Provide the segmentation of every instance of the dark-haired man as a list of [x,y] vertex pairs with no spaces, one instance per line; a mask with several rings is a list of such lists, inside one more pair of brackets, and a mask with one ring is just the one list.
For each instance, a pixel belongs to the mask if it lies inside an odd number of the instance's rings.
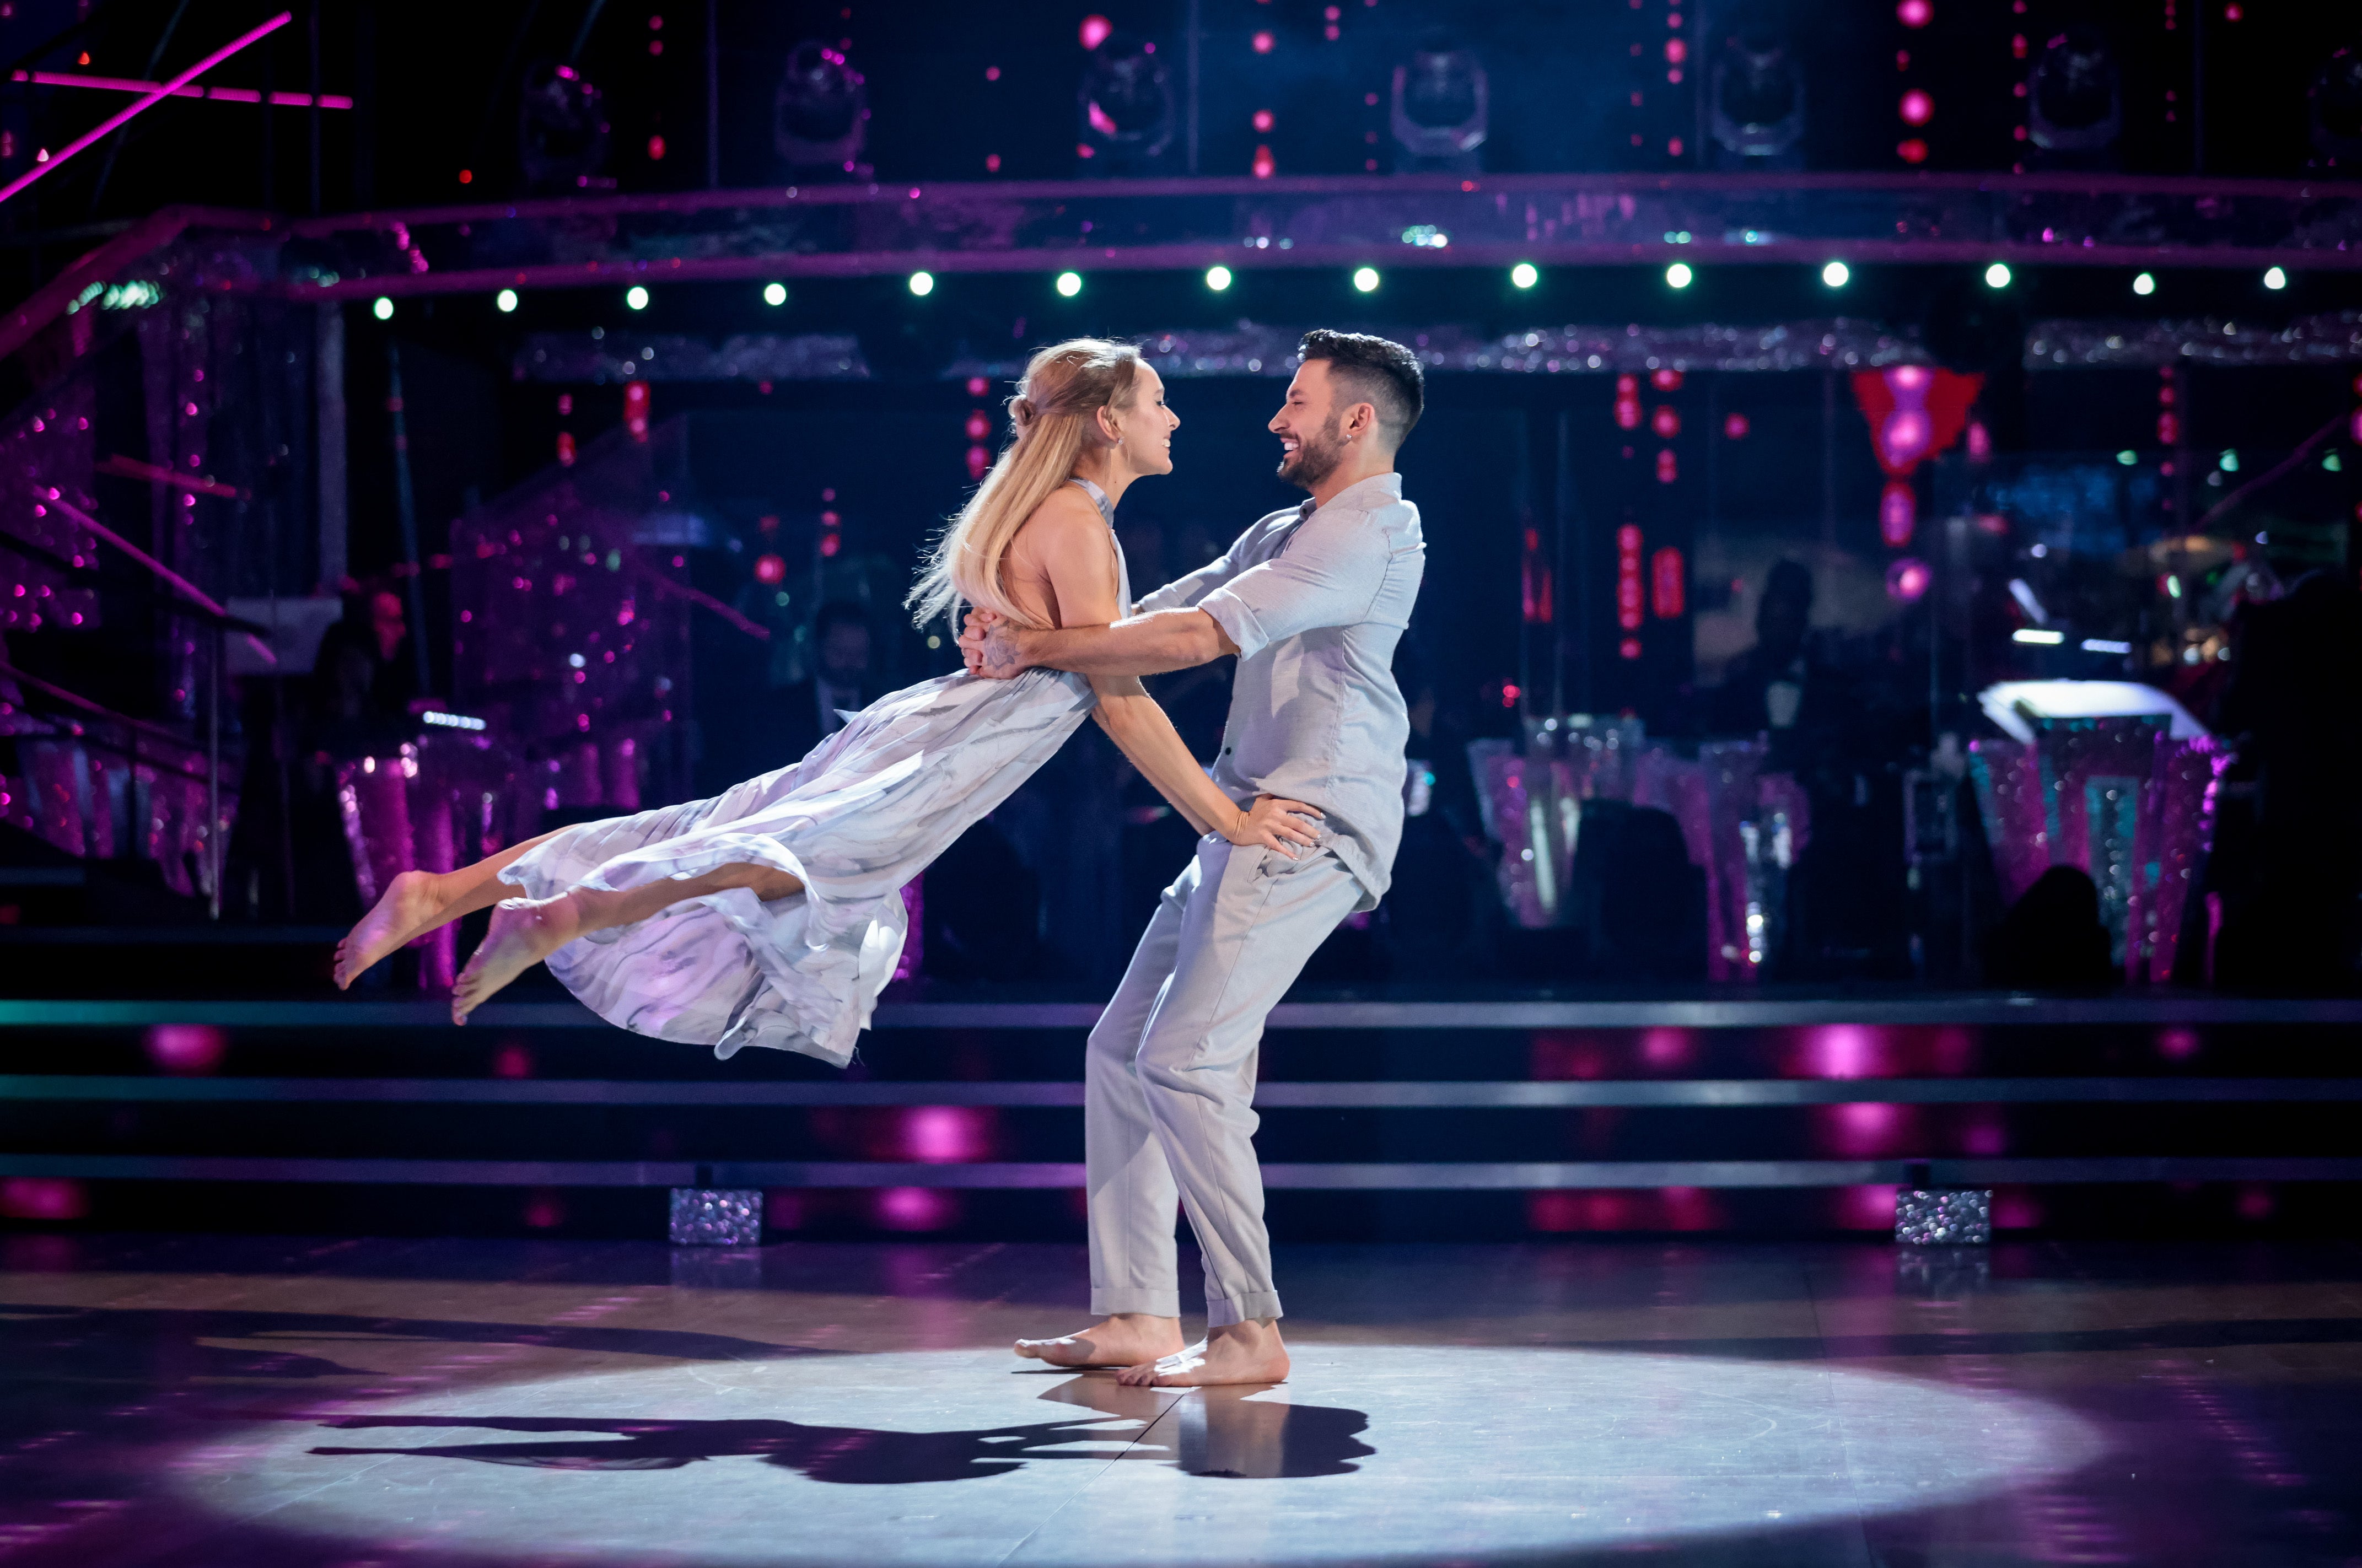
[[[1423,376],[1412,351],[1383,338],[1316,330],[1270,430],[1281,439],[1280,476],[1310,492],[1310,501],[1259,520],[1219,560],[1149,595],[1115,626],[1032,632],[975,614],[961,642],[971,670],[1001,679],[1037,666],[1102,675],[1149,675],[1239,655],[1231,704],[1213,778],[1236,801],[1269,795],[1304,801],[1320,811],[1318,847],[1292,856],[1207,835],[1163,899],[1088,1045],[1086,1110],[1093,1327],[1056,1340],[1019,1342],[1018,1353],[1063,1365],[1123,1365],[1123,1382],[1164,1386],[1281,1381],[1288,1373],[1253,1141],[1257,1054],[1264,1019],[1319,945],[1351,911],[1373,908],[1385,890],[1401,829],[1407,712],[1390,665],[1422,580],[1423,547],[1417,509],[1403,500],[1394,455],[1423,410]],[[1172,1215],[1179,1197],[1206,1264],[1207,1340],[1183,1347]]]

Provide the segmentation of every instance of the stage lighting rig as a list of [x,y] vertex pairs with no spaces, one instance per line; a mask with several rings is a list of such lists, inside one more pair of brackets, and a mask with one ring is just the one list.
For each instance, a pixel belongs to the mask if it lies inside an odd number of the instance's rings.
[[1473,172],[1482,169],[1480,150],[1489,136],[1489,80],[1476,54],[1440,30],[1424,36],[1407,62],[1396,65],[1392,78],[1391,131],[1398,151],[1397,169]]
[[2114,145],[2123,126],[2122,71],[2105,35],[2095,28],[2078,24],[2051,39],[2035,65],[2029,78],[2028,119],[2030,139],[2045,151],[2091,155],[2103,152]]
[[865,171],[859,157],[865,147],[869,116],[865,77],[851,68],[844,54],[821,41],[806,40],[790,51],[775,94],[773,127],[776,150],[790,168],[805,178],[861,177]]
[[519,165],[529,191],[541,193],[570,193],[612,183],[600,176],[609,146],[610,127],[600,90],[571,65],[543,61],[528,68],[520,92],[518,138]]
[[1717,161],[1727,167],[1762,167],[1774,160],[1801,167],[1801,143],[1805,128],[1805,83],[1803,69],[1787,39],[1772,34],[1744,32],[1727,37],[1716,57],[1709,79],[1710,132],[1719,149]]
[[1102,36],[1089,52],[1077,93],[1077,151],[1082,173],[1110,176],[1143,173],[1155,168],[1173,143],[1178,116],[1168,74],[1153,43],[1125,33],[1111,32]]

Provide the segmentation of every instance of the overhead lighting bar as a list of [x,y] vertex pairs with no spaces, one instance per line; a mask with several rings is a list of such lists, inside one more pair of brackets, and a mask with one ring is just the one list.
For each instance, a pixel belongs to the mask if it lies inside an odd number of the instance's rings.
[[[265,95],[256,88],[175,86],[162,83],[109,76],[21,70],[11,73],[15,83],[122,92],[153,94],[167,96],[254,104],[265,101]],[[354,101],[347,95],[274,92],[268,94],[268,102],[273,105],[350,110]]]
[[282,11],[210,54],[86,132],[44,161],[39,162],[0,189],[0,204],[7,200],[163,99],[175,94],[199,76],[292,21],[292,13]]

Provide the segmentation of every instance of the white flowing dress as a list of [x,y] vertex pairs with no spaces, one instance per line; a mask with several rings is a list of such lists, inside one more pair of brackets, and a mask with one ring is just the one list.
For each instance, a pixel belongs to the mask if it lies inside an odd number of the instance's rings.
[[[914,685],[873,702],[798,762],[707,799],[577,826],[557,834],[500,873],[531,899],[551,898],[577,886],[618,891],[741,864],[767,866],[798,878],[805,891],[767,903],[744,888],[675,903],[652,918],[571,941],[546,960],[553,976],[608,1022],[662,1040],[712,1045],[723,1059],[750,1044],[795,1051],[844,1066],[900,955],[908,922],[900,889],[1049,759],[1097,704],[1086,677],[1036,668],[1010,680],[986,680],[963,672]],[[1133,602],[1120,545],[1116,547],[1120,604]],[[1105,495],[1084,484],[1108,517]]]

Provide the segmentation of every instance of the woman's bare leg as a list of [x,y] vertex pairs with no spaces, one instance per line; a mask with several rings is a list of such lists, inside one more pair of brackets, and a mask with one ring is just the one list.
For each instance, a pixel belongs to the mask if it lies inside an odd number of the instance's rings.
[[372,909],[337,946],[334,975],[338,988],[346,988],[367,969],[415,938],[475,911],[491,906],[503,896],[499,872],[564,828],[522,842],[468,867],[450,872],[405,871],[398,874]]
[[579,888],[547,900],[507,899],[497,903],[487,935],[459,976],[453,995],[453,1021],[464,1024],[468,1014],[532,966],[568,942],[589,933],[648,919],[673,904],[738,888],[751,888],[761,901],[769,902],[802,890],[803,885],[796,877],[768,867],[735,863],[690,878],[666,878],[622,891]]

